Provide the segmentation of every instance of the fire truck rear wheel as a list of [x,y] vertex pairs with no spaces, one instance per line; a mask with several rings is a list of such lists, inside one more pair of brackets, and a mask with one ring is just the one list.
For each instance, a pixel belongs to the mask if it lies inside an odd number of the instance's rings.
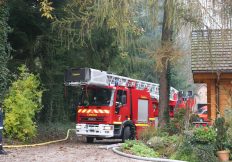
[[122,139],[123,142],[125,142],[125,140],[130,140],[132,136],[131,131],[131,127],[127,126],[124,128]]
[[88,143],[93,143],[94,139],[94,137],[86,137],[87,144]]

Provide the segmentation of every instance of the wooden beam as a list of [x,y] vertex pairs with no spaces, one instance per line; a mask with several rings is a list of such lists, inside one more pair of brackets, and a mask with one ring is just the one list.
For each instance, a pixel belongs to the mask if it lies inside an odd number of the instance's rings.
[[[193,77],[194,83],[202,83],[206,80],[212,80],[217,79],[217,74],[215,73],[193,73]],[[221,73],[220,77],[221,81],[223,78],[223,80],[232,79],[232,73]]]
[[207,88],[207,106],[208,118],[211,119],[212,119],[212,114],[211,99],[211,82],[209,79],[207,82],[206,80]]

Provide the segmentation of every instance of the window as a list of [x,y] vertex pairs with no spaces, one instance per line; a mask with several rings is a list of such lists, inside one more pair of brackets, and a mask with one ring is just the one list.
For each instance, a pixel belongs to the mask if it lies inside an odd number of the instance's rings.
[[81,100],[81,104],[79,105],[86,106],[112,106],[113,104],[113,102],[114,90],[105,88],[91,87],[87,87],[89,88],[83,88],[82,91]]
[[127,95],[126,91],[120,90],[117,91],[117,97],[116,95],[117,99],[116,97],[116,102],[121,103],[123,105],[127,103]]

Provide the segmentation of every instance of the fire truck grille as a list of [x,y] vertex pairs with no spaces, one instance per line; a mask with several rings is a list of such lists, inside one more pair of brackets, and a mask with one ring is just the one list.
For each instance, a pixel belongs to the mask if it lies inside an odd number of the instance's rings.
[[87,121],[92,122],[97,122],[104,121],[104,117],[81,117],[81,122]]

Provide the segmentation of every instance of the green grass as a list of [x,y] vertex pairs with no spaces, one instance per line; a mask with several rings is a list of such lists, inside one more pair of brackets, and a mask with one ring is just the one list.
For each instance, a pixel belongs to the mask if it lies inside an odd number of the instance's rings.
[[159,157],[159,154],[156,152],[151,148],[144,144],[143,142],[135,140],[130,140],[132,141],[126,141],[122,146],[122,150],[123,152],[135,155],[145,157]]

